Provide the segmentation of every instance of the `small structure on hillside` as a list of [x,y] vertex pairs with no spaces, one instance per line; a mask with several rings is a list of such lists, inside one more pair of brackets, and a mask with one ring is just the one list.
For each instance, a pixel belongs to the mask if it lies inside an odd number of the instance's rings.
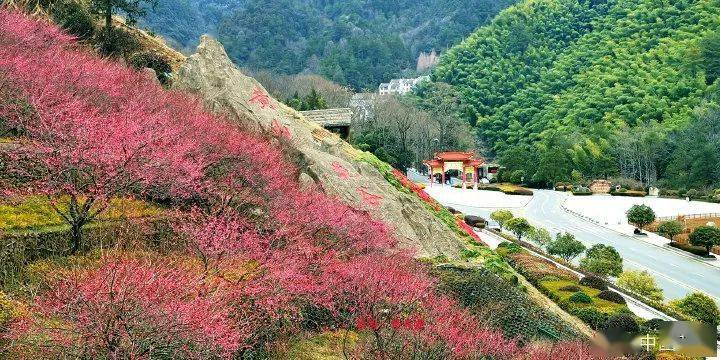
[[333,109],[327,109],[317,110],[301,111],[300,113],[309,120],[317,123],[326,129],[337,134],[343,139],[347,139],[349,135],[349,129],[351,125],[353,113],[350,108],[337,108]]
[[[437,152],[432,159],[422,162],[428,167],[431,187],[435,180],[435,175],[440,175],[440,184],[445,184],[447,179],[446,174],[448,171],[455,170],[461,174],[461,178],[464,187],[471,182],[475,188],[480,179],[484,178],[488,178],[489,172],[493,170],[487,167],[483,158],[475,155],[474,152],[463,152],[456,151],[452,152]],[[497,166],[493,171],[497,172]]]
[[606,194],[610,193],[611,189],[611,185],[610,181],[602,179],[600,180],[594,180],[589,187],[592,193],[597,194]]
[[659,188],[655,187],[649,187],[648,192],[648,196],[653,197],[658,197],[660,192]]
[[426,75],[415,78],[405,79],[393,79],[389,82],[380,84],[378,91],[380,95],[388,95],[393,94],[400,95],[404,95],[410,92],[420,83],[424,81],[429,81],[430,77]]

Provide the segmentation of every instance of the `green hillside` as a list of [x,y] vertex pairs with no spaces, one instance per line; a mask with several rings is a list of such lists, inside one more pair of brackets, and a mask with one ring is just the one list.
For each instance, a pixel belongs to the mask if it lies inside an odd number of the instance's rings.
[[[711,137],[697,136],[695,149],[680,146],[690,134],[685,130],[690,123],[711,122],[714,111],[694,111],[699,107],[712,108],[718,43],[716,32],[720,23],[720,7],[715,0],[686,0],[674,1],[652,0],[526,0],[504,11],[487,26],[479,29],[459,45],[446,52],[434,74],[435,80],[449,83],[459,89],[471,110],[468,120],[477,127],[479,136],[505,164],[510,171],[522,171],[527,179],[537,183],[571,180],[572,171],[587,178],[620,175],[649,184],[658,177],[670,186],[716,186],[720,169],[706,164],[692,164],[697,157],[719,156],[720,144]],[[690,154],[689,150],[705,152]]]
[[268,70],[283,74],[306,72],[321,74],[332,80],[356,89],[375,88],[379,83],[401,75],[412,75],[418,53],[433,49],[440,51],[460,41],[479,26],[487,23],[501,10],[512,4],[516,0],[403,0],[399,1],[369,0],[336,1],[320,0],[279,0],[273,1],[249,0],[158,0],[156,6],[140,22],[167,38],[179,48],[190,48],[197,44],[198,37],[205,32],[216,35],[226,48],[230,56],[241,66],[255,70]]

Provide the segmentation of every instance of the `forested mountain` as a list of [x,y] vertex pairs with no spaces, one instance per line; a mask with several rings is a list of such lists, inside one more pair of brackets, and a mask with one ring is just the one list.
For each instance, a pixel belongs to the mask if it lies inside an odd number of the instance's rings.
[[[433,75],[435,80],[449,83],[462,93],[464,102],[471,108],[466,119],[477,128],[480,136],[506,164],[511,171],[523,171],[527,178],[539,183],[568,180],[575,169],[576,176],[595,177],[621,175],[652,184],[659,175],[665,183],[680,186],[703,186],[718,185],[719,168],[693,160],[720,156],[720,145],[686,130],[690,124],[713,122],[706,119],[715,116],[713,94],[717,92],[717,51],[720,46],[717,33],[720,22],[720,4],[715,0],[526,0],[502,12],[490,24],[479,29],[460,44],[445,53]],[[697,145],[687,147],[688,135]]]
[[516,0],[411,0],[390,1],[380,0],[278,0],[274,1],[250,0],[160,0],[142,21],[143,25],[162,35],[182,49],[193,47],[202,33],[209,33],[218,36],[230,55],[239,65],[256,70],[262,69],[287,74],[292,74],[307,71],[324,75],[332,80],[357,89],[374,88],[381,82],[400,75],[404,71],[414,69],[416,56],[422,51],[443,50],[462,39],[479,26],[486,23],[502,9]]

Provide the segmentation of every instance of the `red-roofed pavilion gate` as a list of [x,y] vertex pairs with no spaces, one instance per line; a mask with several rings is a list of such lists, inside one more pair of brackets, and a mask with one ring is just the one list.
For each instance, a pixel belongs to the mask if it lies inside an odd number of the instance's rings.
[[455,170],[460,171],[464,189],[468,183],[472,183],[473,187],[477,187],[479,176],[479,169],[484,163],[483,159],[475,156],[474,152],[439,152],[434,155],[433,159],[424,161],[424,164],[429,168],[430,185],[434,184],[434,177],[437,173],[441,175],[441,184],[445,185],[445,173],[450,170]]

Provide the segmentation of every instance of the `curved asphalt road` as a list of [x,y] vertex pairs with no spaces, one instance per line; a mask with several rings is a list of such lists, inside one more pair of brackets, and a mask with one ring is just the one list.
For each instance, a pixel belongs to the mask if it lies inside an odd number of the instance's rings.
[[[534,190],[535,194],[525,207],[513,209],[517,216],[523,216],[536,225],[544,227],[552,233],[568,232],[574,235],[588,247],[600,243],[610,245],[616,248],[623,258],[625,269],[645,270],[655,276],[658,284],[664,291],[666,299],[676,299],[692,292],[702,292],[720,301],[720,268],[708,264],[701,260],[616,232],[573,215],[563,210],[561,206],[567,194],[548,190]],[[467,214],[486,216],[495,209],[482,208],[482,204],[465,203],[461,204],[444,203],[442,199],[436,199],[441,203],[454,207]]]
[[617,249],[624,259],[624,265],[625,269],[645,270],[654,275],[660,287],[664,289],[666,298],[671,299],[683,297],[688,293],[698,291],[705,293],[720,301],[720,268],[708,264],[702,261],[666,248],[660,247],[587,221],[566,212],[561,207],[567,195],[563,193],[547,190],[535,190],[535,195],[524,209],[524,216],[534,223],[544,226],[553,232],[566,231],[571,233],[588,246],[599,243],[611,245]]

